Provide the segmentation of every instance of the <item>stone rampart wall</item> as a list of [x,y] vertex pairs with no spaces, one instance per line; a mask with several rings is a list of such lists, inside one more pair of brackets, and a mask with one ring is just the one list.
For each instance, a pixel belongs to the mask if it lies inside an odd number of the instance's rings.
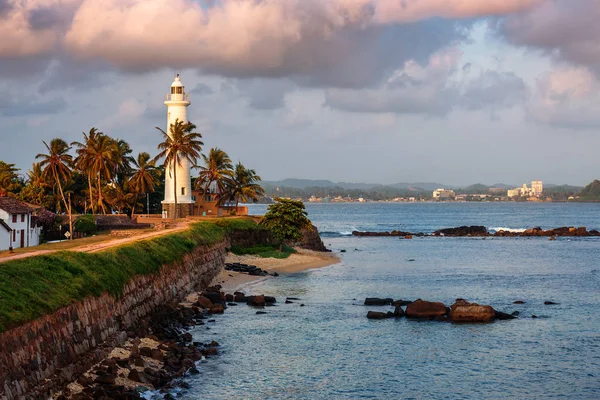
[[225,240],[212,246],[200,246],[184,257],[182,261],[167,265],[154,275],[135,276],[126,286],[121,297],[117,298],[105,293],[97,298],[91,297],[63,308],[51,314],[0,334],[0,399],[47,399],[51,393],[59,390],[108,354],[116,346],[124,343],[129,334],[133,334],[155,310],[166,303],[181,300],[191,292],[207,286],[223,267],[229,241]]

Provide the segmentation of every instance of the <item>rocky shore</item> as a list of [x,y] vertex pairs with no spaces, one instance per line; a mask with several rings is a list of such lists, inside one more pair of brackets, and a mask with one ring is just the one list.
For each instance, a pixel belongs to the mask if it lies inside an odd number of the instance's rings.
[[[219,343],[215,341],[208,343],[194,341],[190,330],[195,327],[217,323],[217,315],[225,312],[228,307],[245,303],[254,314],[264,314],[263,308],[277,302],[276,298],[264,295],[246,296],[243,292],[227,293],[218,285],[188,296],[185,302],[166,305],[148,321],[143,321],[133,330],[127,332],[128,338],[124,345],[113,349],[107,357],[80,376],[62,391],[54,396],[55,399],[78,399],[82,400],[103,399],[141,399],[146,391],[156,391],[166,399],[174,398],[169,392],[176,387],[185,387],[187,383],[177,378],[200,373],[196,366],[209,358],[219,354]],[[295,299],[286,299],[285,304],[293,304]]]
[[399,237],[409,239],[413,237],[487,237],[578,237],[600,236],[600,231],[596,230],[592,230],[588,231],[586,227],[563,227],[545,230],[539,227],[530,228],[520,232],[501,230],[491,233],[483,226],[463,226],[459,227],[441,229],[429,234],[421,233],[414,233],[395,230],[390,232],[369,232],[353,231],[351,235],[361,237]]

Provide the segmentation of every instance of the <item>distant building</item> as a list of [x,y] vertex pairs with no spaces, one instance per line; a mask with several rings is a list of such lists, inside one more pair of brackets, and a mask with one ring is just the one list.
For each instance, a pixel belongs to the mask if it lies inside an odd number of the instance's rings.
[[14,249],[39,245],[41,228],[32,223],[32,209],[25,203],[10,197],[0,197],[0,250]]
[[507,189],[505,188],[498,188],[494,187],[488,189],[488,192],[493,195],[504,195],[507,193]]
[[534,196],[539,196],[542,194],[543,190],[543,182],[538,180],[536,181],[532,181],[531,184],[532,191]]
[[454,199],[455,197],[455,192],[452,190],[440,188],[441,189],[434,190],[433,193],[433,199],[439,200],[450,199]]
[[512,198],[521,196],[521,188],[516,188],[514,189],[509,189],[507,192],[507,197]]

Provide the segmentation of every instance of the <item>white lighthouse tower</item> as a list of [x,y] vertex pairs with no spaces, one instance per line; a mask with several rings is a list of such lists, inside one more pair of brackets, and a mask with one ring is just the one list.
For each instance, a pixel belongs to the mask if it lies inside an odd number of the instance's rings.
[[[193,204],[190,165],[188,160],[182,158],[180,166],[169,166],[165,172],[165,196],[162,202],[163,218],[175,218],[175,205],[174,190],[177,190],[178,217],[185,217],[192,214]],[[171,132],[170,127],[178,120],[184,122],[188,122],[187,115],[187,108],[191,103],[178,74],[177,74],[171,86],[170,93],[166,95],[166,100],[164,103],[167,107],[167,127],[166,131],[170,136]],[[176,177],[177,188],[174,187],[175,183],[175,173]]]

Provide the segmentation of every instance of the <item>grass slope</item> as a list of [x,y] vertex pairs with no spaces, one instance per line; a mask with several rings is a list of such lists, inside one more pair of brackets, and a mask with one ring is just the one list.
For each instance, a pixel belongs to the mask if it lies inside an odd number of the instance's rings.
[[247,247],[233,246],[230,250],[233,254],[240,255],[256,255],[263,258],[270,258],[283,259],[287,258],[292,254],[297,252],[293,248],[283,245],[282,251],[279,253],[279,246],[267,245],[253,245],[255,246]]
[[251,230],[264,229],[249,219],[230,219],[211,222],[192,223],[187,230],[127,244],[95,253],[88,253],[65,251],[10,261],[0,264],[0,333],[14,327],[35,319],[90,296],[99,296],[104,292],[119,297],[126,283],[135,275],[151,274],[159,270],[162,266],[182,259],[184,255],[200,245],[211,245],[221,240],[232,230]]

